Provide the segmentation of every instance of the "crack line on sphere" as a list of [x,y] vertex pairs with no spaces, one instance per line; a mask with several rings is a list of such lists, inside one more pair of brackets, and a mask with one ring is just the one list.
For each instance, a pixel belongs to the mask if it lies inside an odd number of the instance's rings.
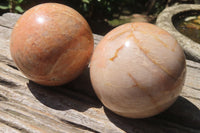
[[140,45],[139,44],[139,40],[134,36],[133,31],[134,33],[134,28],[132,24],[132,29],[131,27],[132,31],[131,34],[134,39],[136,43],[135,43],[138,47],[150,61],[160,68],[162,70],[170,77],[175,80],[176,80],[176,76],[175,78],[165,67],[158,63],[150,56],[148,54],[149,51],[144,48]]

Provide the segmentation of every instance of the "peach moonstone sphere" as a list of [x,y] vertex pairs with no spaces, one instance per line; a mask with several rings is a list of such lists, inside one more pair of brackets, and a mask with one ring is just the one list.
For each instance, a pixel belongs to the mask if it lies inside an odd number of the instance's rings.
[[38,5],[30,9],[22,15],[16,24],[13,30],[11,37],[11,41],[10,48],[12,57],[18,68],[31,80],[40,84],[45,85],[60,85],[68,82],[72,80],[78,76],[87,65],[93,51],[93,36],[90,27],[86,21],[78,12],[71,8],[67,6],[59,4],[53,3],[48,3],[44,4]]
[[146,118],[157,114],[168,108],[176,99],[181,91],[184,82],[185,74],[185,57],[181,47],[177,43],[177,42],[170,34],[154,25],[146,23],[129,23],[118,27],[113,30],[106,35],[97,46],[93,54],[90,67],[90,74],[93,87],[97,95],[105,106],[117,114],[125,117],[134,118]]

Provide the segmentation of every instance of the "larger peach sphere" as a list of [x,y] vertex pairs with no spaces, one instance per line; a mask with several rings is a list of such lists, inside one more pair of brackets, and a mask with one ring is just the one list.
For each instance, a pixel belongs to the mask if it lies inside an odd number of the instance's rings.
[[20,18],[16,24],[12,32],[10,48],[12,57],[18,68],[31,80],[43,85],[60,85],[68,82],[72,80],[78,76],[87,65],[91,56],[93,49],[93,36],[90,27],[86,21],[78,12],[71,8],[67,6],[59,4],[53,3],[46,3],[34,7],[25,12]]
[[125,117],[136,118],[144,118],[156,115],[169,107],[176,99],[181,91],[184,82],[185,74],[185,57],[181,47],[177,43],[177,42],[170,34],[154,25],[146,23],[129,23],[118,27],[107,34],[97,46],[93,54],[90,67],[90,74],[93,87],[97,95],[104,105],[115,113]]

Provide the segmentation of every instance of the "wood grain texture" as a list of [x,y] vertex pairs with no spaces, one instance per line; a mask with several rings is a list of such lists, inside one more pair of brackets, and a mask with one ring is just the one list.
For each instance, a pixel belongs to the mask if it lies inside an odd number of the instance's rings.
[[[44,133],[75,133],[88,132],[123,133],[123,132],[134,133],[199,133],[200,131],[200,64],[192,61],[187,60],[187,71],[185,84],[181,95],[173,105],[166,111],[154,117],[140,120],[124,118],[114,114],[103,106],[96,96],[92,88],[89,77],[89,70],[87,69],[77,79],[66,85],[55,87],[47,87],[36,84],[28,80],[16,67],[10,56],[9,47],[9,38],[13,27],[20,15],[7,13],[0,17],[0,133]],[[95,45],[101,40],[102,36],[96,35],[94,33]]]

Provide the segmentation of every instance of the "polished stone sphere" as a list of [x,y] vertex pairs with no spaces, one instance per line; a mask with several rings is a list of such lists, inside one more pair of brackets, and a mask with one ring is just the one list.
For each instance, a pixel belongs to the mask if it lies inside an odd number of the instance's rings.
[[181,92],[185,77],[185,57],[182,49],[174,38],[169,33],[154,25],[147,23],[129,23],[118,27],[108,33],[105,36],[97,46],[92,57],[90,67],[90,76],[93,87],[98,97],[105,106],[117,114],[125,117],[134,118],[144,118],[153,116],[163,111],[173,104]]
[[87,66],[93,51],[93,36],[90,27],[86,21],[78,12],[71,8],[67,6],[61,4],[51,3],[44,3],[36,6],[30,9],[23,14],[17,22],[12,32],[11,38],[10,49],[12,57],[17,66],[23,73],[26,77],[35,82],[43,85],[47,85],[51,86],[64,84],[76,78],[83,70]]

